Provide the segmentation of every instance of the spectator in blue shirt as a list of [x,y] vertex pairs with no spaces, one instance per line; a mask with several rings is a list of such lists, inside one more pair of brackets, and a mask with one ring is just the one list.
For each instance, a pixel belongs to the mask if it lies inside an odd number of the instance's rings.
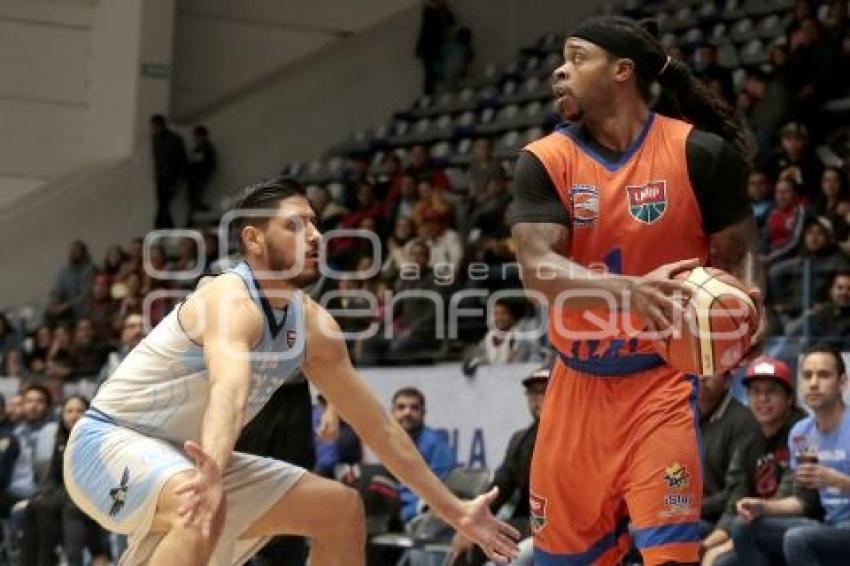
[[[425,407],[425,398],[421,391],[412,387],[406,387],[395,392],[392,398],[392,415],[409,434],[432,472],[443,481],[456,466],[455,457],[445,435],[424,425]],[[402,505],[400,517],[405,524],[424,510],[418,497],[407,486],[400,486],[399,495]]]

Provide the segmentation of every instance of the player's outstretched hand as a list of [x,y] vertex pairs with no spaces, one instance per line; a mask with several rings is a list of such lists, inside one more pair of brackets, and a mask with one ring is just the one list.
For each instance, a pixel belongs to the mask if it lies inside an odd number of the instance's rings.
[[175,489],[175,494],[184,497],[185,501],[178,511],[178,515],[186,527],[198,527],[204,537],[209,537],[212,531],[213,521],[223,500],[223,487],[220,469],[215,461],[195,442],[187,441],[184,445],[185,452],[196,461],[196,472],[190,478]]
[[480,546],[489,559],[501,564],[505,564],[514,559],[519,553],[516,541],[520,538],[520,534],[516,529],[493,516],[490,510],[490,505],[498,496],[498,488],[494,487],[491,491],[470,501],[464,502],[465,512],[454,526],[460,535]]
[[631,308],[639,314],[647,325],[650,332],[662,332],[668,330],[673,324],[677,324],[681,321],[684,314],[684,306],[690,298],[692,293],[690,288],[684,282],[673,279],[678,273],[696,268],[701,265],[698,259],[689,259],[663,265],[659,267],[642,277],[634,278],[631,288]]

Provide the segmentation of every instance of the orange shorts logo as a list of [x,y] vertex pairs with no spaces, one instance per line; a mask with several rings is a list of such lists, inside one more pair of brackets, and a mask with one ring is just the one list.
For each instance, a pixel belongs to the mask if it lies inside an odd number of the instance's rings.
[[530,519],[532,531],[536,534],[540,532],[545,526],[547,521],[546,514],[547,499],[530,492]]
[[664,478],[667,483],[669,489],[683,489],[689,487],[690,483],[690,474],[685,466],[677,462],[666,468]]

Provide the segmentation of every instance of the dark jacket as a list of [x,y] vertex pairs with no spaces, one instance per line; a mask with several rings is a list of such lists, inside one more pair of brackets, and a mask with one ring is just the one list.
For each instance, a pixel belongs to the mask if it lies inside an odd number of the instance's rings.
[[727,484],[727,473],[733,456],[744,440],[757,431],[757,424],[748,410],[728,393],[711,416],[700,417],[700,425],[704,447],[703,467],[704,471],[704,497],[702,511],[702,519],[713,523],[719,520],[725,510],[732,486]]
[[[727,473],[726,483],[730,488],[726,509],[716,527],[728,532],[733,519],[737,516],[737,502],[744,497],[773,498],[790,495],[785,475],[793,475],[790,466],[790,455],[788,449],[788,436],[791,429],[796,422],[806,415],[801,409],[795,409],[783,427],[772,436],[766,438],[759,429],[741,443],[739,450],[734,454]],[[779,488],[786,483],[785,494]]]
[[529,427],[518,431],[513,434],[509,442],[503,462],[495,472],[493,486],[499,487],[499,495],[491,505],[491,509],[494,514],[507,502],[518,496],[511,518],[521,518],[530,516],[529,503],[530,477],[530,466],[538,430],[539,420]]

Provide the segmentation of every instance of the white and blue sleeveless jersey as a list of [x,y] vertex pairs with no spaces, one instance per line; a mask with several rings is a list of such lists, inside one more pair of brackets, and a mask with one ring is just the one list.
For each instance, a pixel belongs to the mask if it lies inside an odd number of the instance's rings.
[[[180,325],[177,307],[162,320],[122,362],[116,371],[101,387],[92,402],[93,412],[102,418],[153,437],[174,442],[200,439],[203,417],[209,401],[209,383],[203,353],[203,347],[192,341]],[[301,291],[294,291],[284,309],[274,309],[260,291],[252,270],[247,263],[242,262],[226,273],[236,274],[242,279],[252,299],[262,313],[263,323],[262,339],[251,352],[251,381],[243,425],[253,419],[277,389],[288,380],[299,378],[298,370],[305,355],[305,330],[304,297]]]

